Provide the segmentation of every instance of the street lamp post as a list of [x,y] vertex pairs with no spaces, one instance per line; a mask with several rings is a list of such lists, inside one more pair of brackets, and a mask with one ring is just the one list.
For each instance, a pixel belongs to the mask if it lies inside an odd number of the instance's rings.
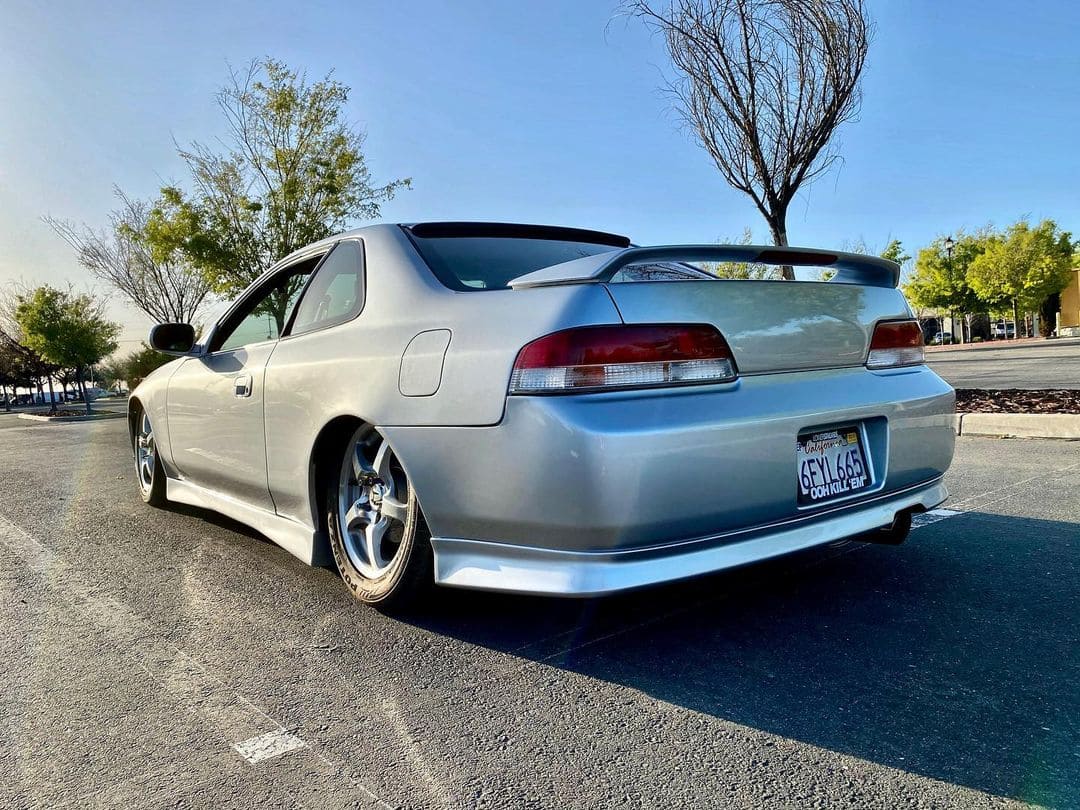
[[[947,270],[951,287],[955,288],[955,279],[954,268],[952,260],[953,251],[956,244],[950,234],[944,241],[943,246],[945,250],[947,258]],[[951,326],[954,333],[953,337],[955,341],[955,311],[950,307],[950,316]],[[960,334],[960,342],[964,344],[963,325],[961,325]]]

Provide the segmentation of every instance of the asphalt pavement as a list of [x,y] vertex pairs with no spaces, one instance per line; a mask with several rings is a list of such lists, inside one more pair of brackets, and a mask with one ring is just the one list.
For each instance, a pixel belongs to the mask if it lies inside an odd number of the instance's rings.
[[1080,442],[960,439],[947,511],[926,519],[899,548],[848,543],[703,579],[603,600],[567,601],[442,591],[427,615],[407,621],[392,620],[353,601],[331,570],[308,568],[253,532],[214,514],[185,507],[154,511],[139,500],[121,420],[47,425],[0,415],[0,802],[2,807],[795,807],[1006,807],[1028,802],[1063,808],[1080,806]]
[[930,351],[926,354],[929,365],[948,382],[957,388],[1018,389],[1080,389],[1080,339],[1059,339],[1008,346],[1006,341],[990,346],[978,346]]

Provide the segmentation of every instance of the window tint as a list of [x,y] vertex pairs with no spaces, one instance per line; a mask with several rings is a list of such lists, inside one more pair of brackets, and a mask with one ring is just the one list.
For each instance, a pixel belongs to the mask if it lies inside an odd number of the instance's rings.
[[247,345],[277,339],[286,324],[307,279],[321,257],[315,257],[292,266],[278,273],[262,287],[253,291],[222,325],[215,335],[210,351],[228,351]]
[[340,242],[320,266],[298,305],[290,334],[300,334],[344,322],[355,316],[361,310],[364,295],[363,260],[361,246],[355,241]]
[[613,245],[539,238],[472,237],[420,237],[412,233],[411,238],[421,256],[444,286],[460,290],[506,289],[512,279],[549,266],[615,249]]

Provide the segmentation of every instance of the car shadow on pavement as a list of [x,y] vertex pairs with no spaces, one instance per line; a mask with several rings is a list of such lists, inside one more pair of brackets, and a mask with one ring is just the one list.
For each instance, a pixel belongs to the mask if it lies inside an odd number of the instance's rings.
[[602,680],[635,688],[656,698],[738,724],[903,770],[999,795],[1054,806],[1080,806],[1080,630],[1080,524],[968,513],[918,529],[906,544],[898,548],[849,544],[674,585],[604,599],[565,601],[451,591],[441,592],[430,615],[414,623],[439,633]]
[[193,518],[201,522],[208,523],[257,541],[271,547],[275,546],[274,542],[255,529],[217,512],[201,507],[170,501],[163,508],[173,513]]

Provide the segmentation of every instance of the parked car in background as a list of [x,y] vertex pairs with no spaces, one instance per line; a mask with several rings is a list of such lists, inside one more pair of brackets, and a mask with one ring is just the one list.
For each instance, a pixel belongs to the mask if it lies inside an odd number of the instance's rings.
[[1011,322],[998,321],[993,326],[993,337],[996,339],[1011,339],[1015,337],[1015,323]]
[[951,332],[938,332],[930,340],[930,345],[935,345],[952,344],[954,341],[953,336]]
[[[913,513],[934,508],[948,495],[942,478],[954,454],[954,391],[924,364],[922,331],[898,288],[899,266],[877,257],[805,249],[718,245],[635,247],[624,236],[570,228],[480,222],[368,226],[317,243],[282,260],[251,286],[199,340],[187,324],[161,324],[149,336],[154,348],[182,357],[147,376],[129,399],[129,424],[140,492],[154,506],[171,500],[214,509],[254,527],[308,564],[335,562],[348,588],[362,601],[391,608],[407,605],[432,585],[582,597],[694,576],[854,536],[894,544],[906,538]],[[700,263],[728,261],[823,267],[836,271],[829,282],[732,281],[715,278]]]

